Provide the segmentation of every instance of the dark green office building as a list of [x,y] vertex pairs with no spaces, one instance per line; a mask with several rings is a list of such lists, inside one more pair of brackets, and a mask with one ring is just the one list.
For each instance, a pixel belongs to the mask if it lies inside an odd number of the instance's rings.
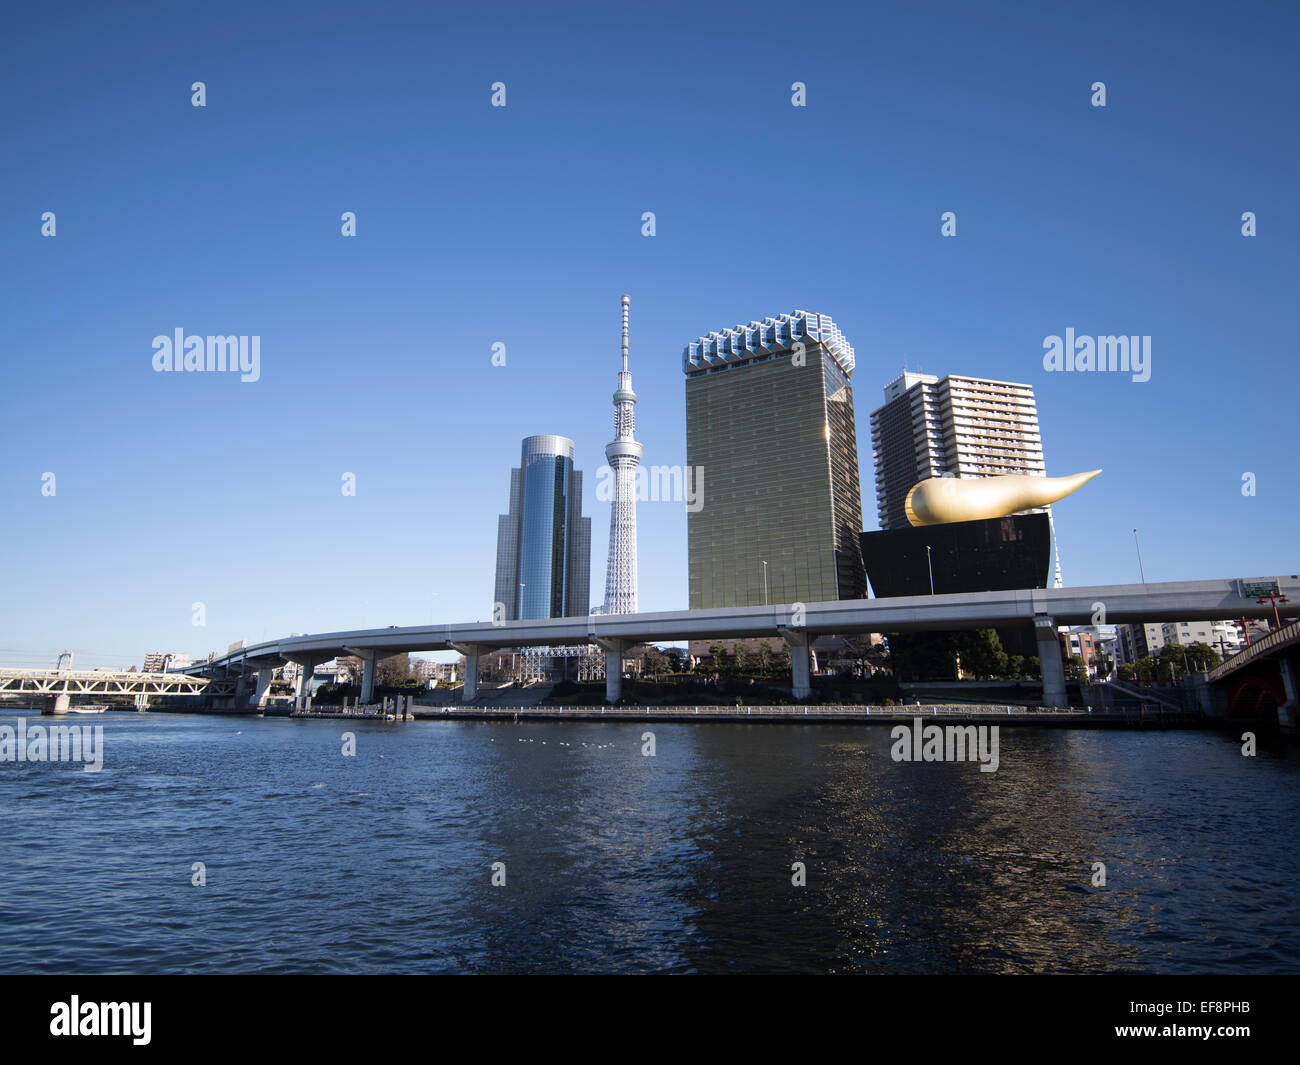
[[866,598],[867,588],[859,540],[862,523],[855,422],[850,376],[854,367],[854,351],[827,315],[798,311],[706,335],[686,346],[687,463],[696,470],[697,509],[688,508],[690,609]]

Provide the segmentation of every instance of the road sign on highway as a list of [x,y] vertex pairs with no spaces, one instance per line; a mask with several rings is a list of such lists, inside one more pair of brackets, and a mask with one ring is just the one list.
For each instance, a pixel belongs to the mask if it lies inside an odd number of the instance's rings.
[[1239,582],[1242,598],[1259,598],[1271,596],[1276,597],[1280,595],[1280,589],[1277,581],[1249,581],[1242,578]]

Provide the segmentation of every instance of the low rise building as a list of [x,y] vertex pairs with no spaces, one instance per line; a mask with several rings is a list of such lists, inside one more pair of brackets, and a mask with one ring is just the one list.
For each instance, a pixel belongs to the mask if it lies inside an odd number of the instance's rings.
[[145,655],[143,666],[143,672],[162,672],[179,670],[192,665],[192,658],[187,654],[172,652],[153,652]]

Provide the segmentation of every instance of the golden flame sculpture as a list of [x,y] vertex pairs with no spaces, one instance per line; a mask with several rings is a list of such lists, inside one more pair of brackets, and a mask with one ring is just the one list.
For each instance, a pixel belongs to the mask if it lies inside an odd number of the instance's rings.
[[1048,505],[1069,495],[1103,471],[1099,469],[1064,477],[1044,477],[1021,475],[1004,475],[981,478],[962,478],[940,477],[923,480],[911,489],[905,501],[906,514],[913,527],[1002,517],[1021,511]]

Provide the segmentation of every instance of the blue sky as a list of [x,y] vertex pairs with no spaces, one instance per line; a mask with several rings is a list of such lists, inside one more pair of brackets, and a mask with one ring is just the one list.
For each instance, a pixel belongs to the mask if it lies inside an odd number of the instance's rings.
[[[593,525],[593,601],[603,587],[609,507],[594,498],[618,364],[619,294],[631,293],[632,363],[646,465],[685,462],[682,345],[704,332],[803,307],[832,315],[857,350],[855,385],[866,527],[876,527],[868,416],[901,367],[1030,382],[1036,390],[1049,474],[1103,467],[1103,476],[1055,508],[1065,582],[1076,585],[1137,580],[1132,528],[1139,527],[1148,581],[1272,574],[1296,569],[1294,429],[1297,317],[1296,9],[1289,5],[1085,5],[1052,12],[1028,5],[601,5],[320,5],[43,5],[8,15],[0,67],[5,149],[0,175],[3,337],[0,662],[41,664],[69,646],[84,666],[138,663],[147,650],[205,651],[291,632],[490,617],[497,520],[523,435],[552,432],[574,438]],[[639,507],[641,609],[686,606],[686,517],[681,504]],[[1043,372],[1042,338],[1065,331],[1152,336],[1152,378]],[[261,378],[152,372],[152,337],[186,332],[261,336]],[[958,236],[940,237],[941,212],[957,212]],[[358,236],[340,236],[341,212],[356,211]],[[791,107],[792,82],[806,82],[808,107]],[[1092,82],[1107,83],[1107,107],[1090,106]],[[1241,236],[1242,212],[1257,213],[1258,237]],[[507,107],[489,106],[494,81],[507,84]],[[57,236],[40,236],[43,211],[56,212]],[[656,212],[657,236],[641,237],[642,212]],[[208,106],[191,107],[191,83],[202,80]],[[357,475],[356,497],[341,494],[343,472]],[[506,344],[506,367],[491,365],[493,343]],[[1257,495],[1242,496],[1244,472],[1257,475]],[[56,474],[56,496],[41,495],[43,473]],[[204,603],[206,627],[193,627],[192,603]]]

